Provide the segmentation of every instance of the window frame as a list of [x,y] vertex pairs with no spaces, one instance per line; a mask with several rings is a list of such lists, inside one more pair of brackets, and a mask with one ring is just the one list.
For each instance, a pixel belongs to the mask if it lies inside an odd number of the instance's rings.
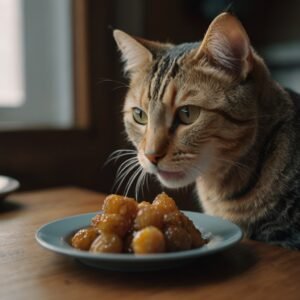
[[[116,67],[111,65],[106,56],[117,55],[112,37],[112,33],[105,24],[113,24],[115,3],[109,0],[97,1],[73,0],[73,26],[74,30],[73,39],[74,52],[73,59],[74,65],[75,127],[68,129],[45,128],[33,129],[13,129],[0,131],[1,146],[0,151],[0,174],[14,177],[20,181],[22,190],[34,189],[54,186],[75,185],[108,192],[114,175],[111,168],[103,171],[101,167],[109,155],[119,143],[121,123],[112,123],[109,116],[119,110],[119,103],[114,101],[115,95],[112,91],[112,87],[104,84],[99,84],[99,78],[115,78]],[[97,20],[97,25],[93,24]]]
[[49,1],[29,0],[19,2],[20,16],[20,26],[22,43],[22,60],[24,95],[24,100],[22,104],[18,106],[8,107],[0,107],[1,128],[25,128],[46,127],[72,128],[74,121],[73,114],[73,59],[71,55],[73,40],[72,29],[73,17],[71,12],[73,5],[71,0],[58,1],[60,0]]

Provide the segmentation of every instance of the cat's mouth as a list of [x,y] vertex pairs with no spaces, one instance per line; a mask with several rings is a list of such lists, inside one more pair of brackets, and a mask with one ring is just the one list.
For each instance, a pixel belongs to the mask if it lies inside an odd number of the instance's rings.
[[140,156],[139,159],[141,166],[145,169],[147,173],[155,175],[162,185],[168,188],[178,188],[186,186],[190,184],[195,181],[195,177],[193,172],[187,172],[187,170],[179,169],[179,166],[175,166],[177,167],[175,170],[173,166],[161,166],[161,164],[155,165],[151,163],[142,156]]
[[195,180],[186,174],[188,173],[181,171],[169,171],[158,168],[156,174],[160,182],[165,186],[169,188],[178,188],[183,187],[188,185]]
[[180,171],[167,171],[159,169],[157,171],[158,176],[162,179],[166,181],[170,181],[183,179],[185,177],[185,173]]

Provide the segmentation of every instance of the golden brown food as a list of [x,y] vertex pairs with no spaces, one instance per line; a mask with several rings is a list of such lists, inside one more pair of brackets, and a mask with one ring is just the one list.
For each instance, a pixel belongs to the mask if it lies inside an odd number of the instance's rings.
[[97,225],[100,221],[102,214],[96,214],[91,220],[91,226],[96,227]]
[[165,214],[170,213],[176,211],[178,211],[178,209],[174,200],[165,193],[160,193],[162,194],[157,195],[153,202],[153,206],[157,207],[161,213]]
[[119,195],[112,194],[112,195],[107,196],[105,200],[102,208],[104,213],[107,214],[119,214],[127,218],[129,218],[133,220],[136,216],[138,209],[138,205],[135,199],[121,196]]
[[160,229],[164,228],[163,227],[163,215],[157,208],[152,205],[148,205],[150,206],[144,206],[140,208],[135,219],[134,224],[134,228],[135,230],[139,230],[149,226],[154,226]]
[[166,242],[166,247],[169,252],[180,251],[191,249],[192,243],[192,239],[190,235],[183,227],[174,225],[171,225],[164,230],[164,234]]
[[179,226],[183,227],[185,223],[183,216],[184,216],[183,213],[178,210],[177,211],[171,212],[167,214],[164,215],[164,225],[166,226],[170,226],[174,225],[175,226]]
[[151,206],[151,203],[146,201],[141,201],[143,202],[138,203],[138,210],[139,210],[144,207]]
[[127,218],[127,220],[123,215],[115,214],[117,213],[109,214],[102,214],[98,220],[97,224],[95,224],[95,228],[96,228],[101,231],[110,233],[114,233],[121,237],[124,237],[131,227],[131,223],[132,221]]
[[149,226],[147,227],[142,229],[136,233],[134,237],[132,242],[132,246],[134,253],[138,254],[142,254],[159,253],[165,252],[166,247],[165,240],[163,233],[157,228],[153,226]]
[[92,228],[87,228],[79,230],[72,238],[71,243],[73,247],[82,250],[89,250],[90,247],[92,243],[96,238],[98,235],[98,231],[94,228],[90,227]]
[[91,252],[112,253],[121,253],[123,248],[123,245],[122,240],[117,234],[105,232],[100,232],[99,236],[95,239],[91,245],[90,250]]
[[102,214],[98,214],[91,219],[91,228],[79,230],[73,237],[71,243],[74,248],[95,252],[121,253],[129,253],[142,254],[181,251],[195,248],[203,246],[207,241],[203,239],[200,231],[196,228],[191,220],[178,209],[174,200],[165,193],[161,193],[156,197],[152,204],[148,202],[144,201],[139,204],[133,199],[117,195],[109,195],[104,201]]
[[191,220],[186,216],[182,213],[181,212],[184,225],[185,230],[190,234],[192,241],[192,248],[198,248],[206,244],[207,242],[207,240],[203,239],[203,238],[200,231],[196,228]]

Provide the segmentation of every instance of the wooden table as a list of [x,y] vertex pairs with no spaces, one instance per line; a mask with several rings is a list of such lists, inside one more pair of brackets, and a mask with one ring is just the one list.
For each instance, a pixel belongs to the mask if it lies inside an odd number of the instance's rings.
[[15,194],[0,204],[0,300],[37,299],[80,299],[84,300],[97,299],[105,300],[114,299],[173,299],[257,299],[300,299],[300,252],[283,249],[252,241],[244,241],[232,248],[214,255],[200,258],[194,263],[183,268],[160,272],[138,273],[123,273],[104,271],[87,267],[70,258],[53,253],[42,248],[38,245],[34,238],[35,230],[41,225],[54,219],[61,218],[71,215],[94,211],[100,208],[104,196],[90,191],[74,188],[65,188]]

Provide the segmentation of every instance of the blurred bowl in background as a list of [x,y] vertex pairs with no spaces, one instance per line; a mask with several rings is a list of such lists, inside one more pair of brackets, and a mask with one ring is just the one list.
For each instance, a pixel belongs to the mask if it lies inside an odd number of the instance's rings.
[[4,199],[8,194],[18,189],[20,185],[20,183],[15,179],[5,176],[0,175],[0,201]]

